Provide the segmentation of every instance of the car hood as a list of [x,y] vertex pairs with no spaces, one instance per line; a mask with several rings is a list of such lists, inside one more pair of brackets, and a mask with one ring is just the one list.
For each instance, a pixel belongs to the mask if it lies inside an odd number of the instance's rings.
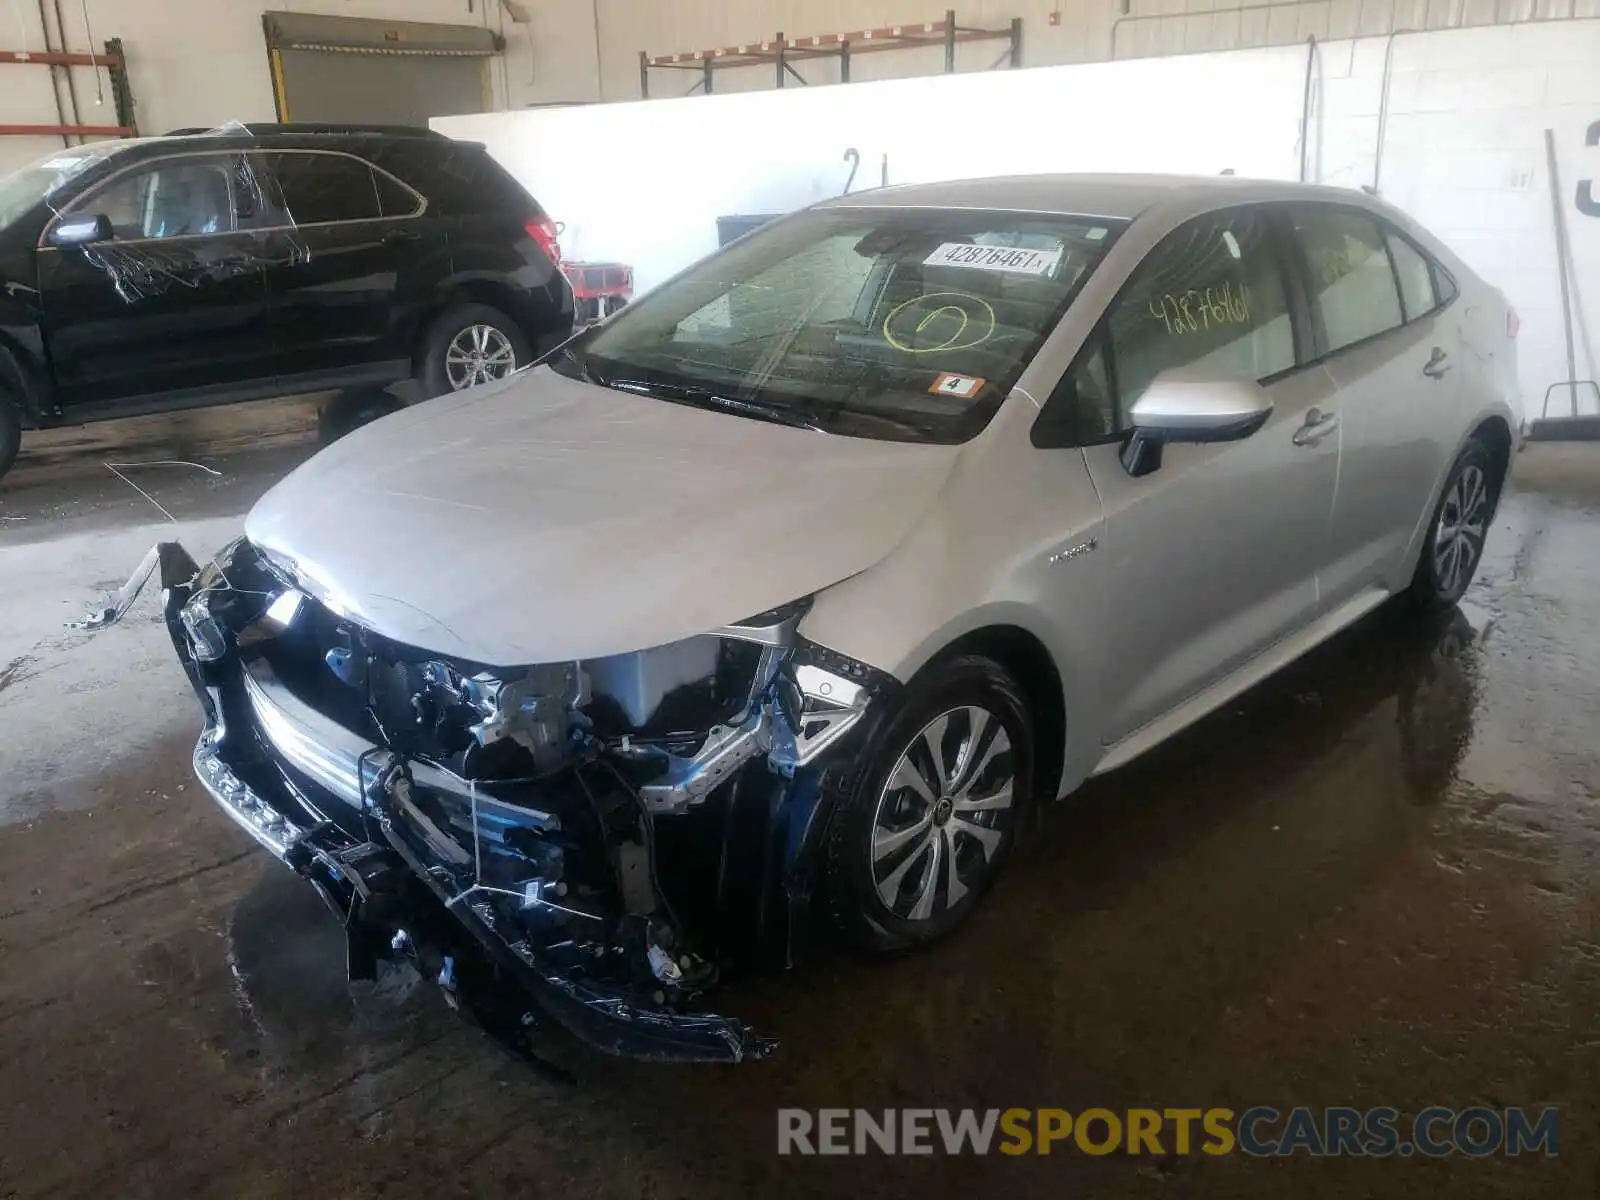
[[416,405],[358,430],[305,463],[268,493],[247,516],[246,537],[292,570],[305,589],[337,611],[392,639],[445,656],[501,667],[631,652],[707,632],[814,592],[874,565],[902,540],[942,487],[960,448],[876,441],[824,434],[605,389],[536,368],[495,385]]

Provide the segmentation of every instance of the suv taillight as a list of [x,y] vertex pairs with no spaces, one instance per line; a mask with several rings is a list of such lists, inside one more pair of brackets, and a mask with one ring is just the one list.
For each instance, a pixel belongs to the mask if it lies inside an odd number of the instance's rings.
[[561,261],[561,252],[558,240],[558,230],[556,224],[547,216],[541,215],[527,219],[524,227],[529,236],[538,244],[541,249],[559,269]]
[[1513,340],[1517,337],[1520,330],[1520,318],[1514,309],[1508,306],[1506,320],[1506,330],[1508,338]]

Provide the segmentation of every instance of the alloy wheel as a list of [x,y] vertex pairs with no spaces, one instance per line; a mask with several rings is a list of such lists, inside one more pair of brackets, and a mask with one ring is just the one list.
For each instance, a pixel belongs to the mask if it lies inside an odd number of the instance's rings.
[[987,880],[994,868],[1015,809],[1015,776],[1011,740],[998,716],[983,707],[967,706],[943,712],[924,727],[903,751],[881,790],[872,825],[871,870],[879,898],[892,915],[907,921],[927,921],[942,914]]
[[1439,591],[1443,596],[1454,597],[1464,586],[1482,553],[1489,514],[1489,495],[1483,470],[1475,464],[1468,464],[1452,481],[1441,505],[1434,536],[1433,557],[1434,573]]
[[494,326],[485,324],[473,324],[461,330],[447,347],[445,358],[446,376],[453,391],[502,379],[517,367],[515,349],[506,334]]

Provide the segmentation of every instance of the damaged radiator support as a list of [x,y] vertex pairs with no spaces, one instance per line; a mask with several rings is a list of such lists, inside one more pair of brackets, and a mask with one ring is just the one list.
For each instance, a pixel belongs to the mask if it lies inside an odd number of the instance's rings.
[[160,575],[170,632],[208,718],[194,761],[200,779],[229,816],[318,887],[343,918],[352,939],[351,969],[404,944],[427,922],[398,900],[421,888],[570,1029],[610,1052],[658,1057],[739,1059],[767,1044],[734,1021],[692,1011],[733,943],[725,924],[733,914],[758,938],[783,923],[787,961],[809,904],[808,856],[827,819],[820,778],[826,754],[856,727],[887,681],[797,635],[802,603],[668,647],[599,659],[504,669],[448,660],[386,639],[320,603],[287,564],[272,562],[241,539],[201,570],[176,542],[155,546],[120,593],[77,627],[101,628],[123,617],[148,581]]

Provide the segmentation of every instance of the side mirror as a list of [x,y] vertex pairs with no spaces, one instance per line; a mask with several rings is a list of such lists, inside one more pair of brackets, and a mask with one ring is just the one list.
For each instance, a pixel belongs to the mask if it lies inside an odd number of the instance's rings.
[[80,246],[111,240],[114,236],[114,230],[108,217],[103,214],[70,215],[60,220],[52,229],[48,239],[50,244],[57,247]]
[[1207,443],[1246,439],[1262,427],[1272,412],[1272,403],[1260,385],[1248,379],[1206,377],[1191,369],[1177,368],[1159,373],[1128,412],[1133,428],[1122,450],[1122,463],[1131,476],[1141,476],[1160,468],[1162,445],[1168,442]]

